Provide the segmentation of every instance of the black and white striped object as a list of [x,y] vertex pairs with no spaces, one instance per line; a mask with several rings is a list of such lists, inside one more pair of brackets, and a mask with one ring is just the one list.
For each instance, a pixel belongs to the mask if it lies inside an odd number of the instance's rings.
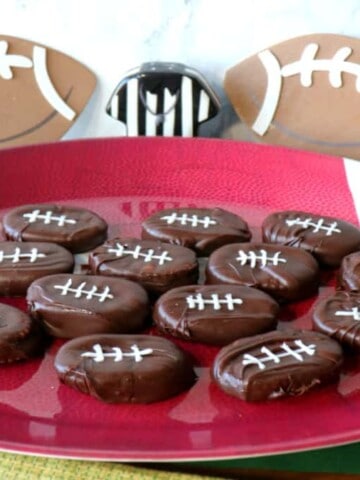
[[126,124],[128,136],[178,136],[189,137],[196,136],[199,125],[215,116],[220,108],[220,104],[215,94],[202,75],[198,72],[181,64],[175,63],[154,62],[145,64],[130,72],[122,79],[113,93],[106,107],[106,112],[112,117]]

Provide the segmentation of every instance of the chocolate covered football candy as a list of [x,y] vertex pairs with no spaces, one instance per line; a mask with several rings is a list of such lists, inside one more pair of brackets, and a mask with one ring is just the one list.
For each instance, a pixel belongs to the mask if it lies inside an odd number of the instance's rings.
[[44,242],[21,242],[5,241],[0,243],[0,295],[5,296],[14,296],[25,295],[27,289],[32,282],[37,279],[47,275],[72,271],[74,263],[73,255],[69,251],[57,244]]
[[360,64],[360,39],[340,35],[328,34],[311,34],[290,39],[265,49],[240,62],[225,73],[224,89],[232,105],[243,122],[249,126],[258,139],[268,144],[278,144],[352,158],[360,159],[360,146],[357,117],[360,106],[359,86]]
[[7,239],[24,242],[33,241],[58,243],[74,253],[84,252],[92,249],[104,242],[107,236],[107,225],[105,221],[95,213],[83,208],[62,205],[48,204],[35,204],[33,205],[24,205],[13,209],[6,213],[2,220],[3,229]]
[[28,289],[27,296],[28,307],[32,317],[41,322],[48,333],[56,337],[69,338],[96,333],[128,333],[137,332],[145,328],[149,311],[149,301],[146,291],[139,285],[124,279],[77,274],[59,274],[44,277],[33,282]]
[[226,244],[238,242],[248,242],[251,238],[251,233],[247,224],[243,219],[235,214],[219,208],[175,208],[160,211],[151,216],[144,221],[142,225],[142,237],[156,239],[178,245],[181,245],[192,249],[200,256],[206,256],[219,247]]
[[337,282],[339,287],[347,291],[356,292],[360,293],[360,252],[355,252],[345,256],[342,260],[340,267],[337,278]]
[[330,336],[338,341],[342,344],[360,352],[360,293],[339,291],[334,294],[320,301],[315,305],[313,313],[313,328]]
[[195,253],[191,250],[185,247],[163,243],[155,240],[141,240],[134,238],[115,238],[108,241],[93,251],[89,257],[89,265],[93,274],[126,278],[139,283],[150,293],[158,295],[174,287],[196,283],[198,279],[198,263]]
[[26,360],[43,354],[47,343],[47,339],[38,322],[33,320],[24,312],[14,307],[0,303],[0,364]]
[[360,249],[360,229],[354,225],[339,219],[326,216],[322,216],[300,211],[281,211],[269,215],[264,221],[262,227],[263,237],[263,241],[275,244],[279,244],[286,245],[303,249],[309,252],[318,260],[320,264],[331,267],[338,267],[343,257],[348,254]]
[[190,359],[184,352],[167,339],[151,335],[91,335],[67,341],[59,350],[55,358],[55,367],[61,381],[65,384],[83,393],[91,395],[102,401],[110,403],[150,403],[160,401],[179,394],[192,386],[196,378]]
[[225,345],[239,338],[265,332],[276,328],[279,307],[274,299],[262,291],[252,288],[235,285],[193,285],[173,289],[161,296],[157,301],[154,308],[153,317],[155,323],[160,330],[175,337],[211,345]]
[[317,262],[310,254],[303,250],[286,246],[261,243],[242,243],[223,246],[210,255],[206,269],[206,284],[229,284],[242,285],[257,288],[266,292],[281,302],[300,300],[316,293],[319,285],[319,267]]
[[222,348],[216,357],[213,366],[212,375],[215,382],[224,392],[250,402],[262,401],[288,395],[293,396],[302,395],[308,390],[337,380],[343,360],[342,350],[339,343],[318,332],[308,331],[285,330],[270,332],[238,340]]

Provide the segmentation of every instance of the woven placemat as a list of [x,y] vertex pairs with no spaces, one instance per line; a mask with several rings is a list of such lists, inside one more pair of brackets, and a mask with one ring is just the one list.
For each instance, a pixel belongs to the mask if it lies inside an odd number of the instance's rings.
[[214,480],[214,477],[210,477],[172,472],[163,471],[159,471],[149,468],[141,468],[119,463],[95,462],[84,461],[32,456],[8,453],[0,453],[0,478],[6,480],[97,480],[101,479],[112,480],[204,480]]

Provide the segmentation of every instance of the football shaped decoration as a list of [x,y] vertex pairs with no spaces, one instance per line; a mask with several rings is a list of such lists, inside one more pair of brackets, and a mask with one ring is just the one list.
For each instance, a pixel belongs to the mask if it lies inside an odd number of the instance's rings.
[[291,39],[264,50],[236,65],[225,73],[224,87],[231,103],[239,116],[264,143],[279,144],[293,147],[360,159],[359,113],[360,109],[360,39],[330,34],[312,34]]
[[0,148],[34,143],[47,142],[59,139],[74,123],[89,99],[96,85],[96,77],[91,71],[79,62],[60,52],[33,42],[9,36],[0,35]]
[[106,112],[115,119],[123,122],[126,126],[128,136],[177,136],[190,137],[197,136],[198,129],[201,124],[215,116],[219,110],[220,104],[215,94],[203,76],[197,71],[182,64],[162,62],[150,62],[144,64],[128,73],[120,82],[111,97],[106,108]]

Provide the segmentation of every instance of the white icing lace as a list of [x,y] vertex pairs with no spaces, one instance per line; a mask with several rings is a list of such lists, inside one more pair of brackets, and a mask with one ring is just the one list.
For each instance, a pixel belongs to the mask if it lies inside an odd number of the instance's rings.
[[11,263],[17,263],[24,259],[28,259],[29,263],[34,263],[37,259],[46,257],[46,254],[42,253],[39,252],[37,248],[33,248],[27,253],[21,253],[21,249],[18,247],[16,247],[13,254],[5,254],[5,252],[4,251],[0,251],[0,263],[1,263],[5,260],[11,260]]
[[112,358],[114,362],[118,362],[122,361],[124,357],[128,357],[133,358],[136,363],[142,361],[144,356],[153,354],[153,349],[149,348],[145,349],[141,349],[135,344],[131,346],[131,352],[123,352],[120,347],[111,347],[112,352],[105,353],[101,345],[99,344],[94,344],[92,352],[85,352],[80,355],[83,357],[92,358],[95,363],[103,362],[107,358]]
[[205,310],[206,305],[212,306],[214,310],[220,310],[223,306],[229,310],[234,310],[235,306],[243,304],[243,300],[239,298],[233,298],[231,293],[225,294],[223,299],[220,298],[218,294],[212,294],[210,299],[205,299],[201,293],[198,294],[187,296],[186,301],[189,309]]
[[251,267],[249,268],[254,268],[257,266],[265,267],[268,263],[276,266],[280,263],[287,263],[287,260],[285,258],[281,258],[281,252],[276,252],[273,256],[269,255],[267,251],[262,249],[257,252],[255,251],[250,251],[246,252],[242,250],[239,250],[236,259],[242,267],[247,264]]
[[281,362],[281,358],[291,357],[300,362],[304,361],[303,355],[314,356],[316,349],[316,345],[305,345],[299,338],[293,342],[299,348],[292,348],[285,342],[280,346],[281,352],[277,354],[273,353],[271,350],[264,346],[261,349],[261,353],[266,354],[262,357],[257,357],[250,354],[244,354],[242,363],[244,366],[253,365],[257,365],[260,370],[264,370],[266,367],[266,363],[271,362],[278,364]]
[[110,293],[110,289],[108,286],[104,287],[103,291],[98,291],[98,286],[94,285],[88,290],[85,289],[87,283],[83,282],[76,288],[72,288],[72,279],[69,279],[65,285],[55,285],[53,289],[61,290],[61,295],[66,295],[73,292],[75,298],[79,298],[84,297],[88,300],[95,298],[101,303],[108,299],[112,299],[115,297]]

